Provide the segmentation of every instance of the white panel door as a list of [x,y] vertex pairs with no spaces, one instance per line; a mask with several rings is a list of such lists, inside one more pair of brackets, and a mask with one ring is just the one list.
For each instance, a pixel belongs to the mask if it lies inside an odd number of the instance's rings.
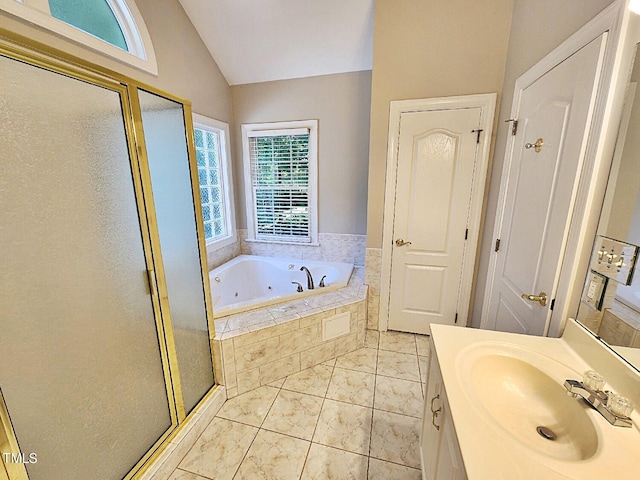
[[[510,162],[503,173],[504,200],[501,220],[494,233],[496,241],[495,266],[490,282],[488,317],[483,320],[489,328],[502,331],[540,335],[545,334],[551,314],[550,306],[556,290],[586,143],[601,64],[601,54],[604,47],[603,37],[599,37],[535,81],[523,91],[520,98],[519,123]],[[522,296],[546,297],[546,301]]]
[[389,329],[429,334],[431,323],[455,324],[458,307],[472,190],[480,137],[477,132],[481,124],[482,108],[463,108],[458,109],[405,112],[401,114],[398,153],[389,304]]

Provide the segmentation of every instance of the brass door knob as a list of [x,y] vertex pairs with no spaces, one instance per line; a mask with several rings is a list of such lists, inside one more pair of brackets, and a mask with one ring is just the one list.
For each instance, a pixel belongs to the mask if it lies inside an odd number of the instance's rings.
[[546,306],[547,302],[547,295],[545,292],[541,292],[537,295],[522,294],[521,297],[526,300],[539,302],[542,307]]
[[535,153],[539,153],[544,145],[544,143],[543,138],[538,138],[535,143],[526,143],[525,145],[525,149],[529,149],[534,148]]
[[404,240],[400,238],[395,241],[396,246],[400,247],[406,245],[411,245],[411,242],[409,241],[404,241]]

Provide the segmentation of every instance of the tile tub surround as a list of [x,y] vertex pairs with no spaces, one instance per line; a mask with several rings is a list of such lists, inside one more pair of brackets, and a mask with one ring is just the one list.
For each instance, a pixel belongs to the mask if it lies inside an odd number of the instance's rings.
[[410,366],[407,376],[426,380],[426,369],[429,352],[428,337],[411,334],[366,330],[366,347],[306,369],[228,400],[211,422],[200,427],[201,435],[190,449],[184,449],[173,472],[162,471],[154,480],[266,479],[309,480],[420,480],[418,439],[423,401],[422,380],[417,382],[386,376],[381,373],[381,364],[392,362]]
[[357,266],[364,266],[365,256],[366,235],[322,233],[318,235],[318,245],[290,244],[271,242],[265,242],[247,241],[247,229],[238,229],[241,253],[246,254],[265,256],[282,257],[321,261],[351,263]]
[[382,248],[367,248],[365,258],[365,270],[364,283],[369,286],[367,301],[368,307],[367,328],[379,330],[379,310],[380,296]]
[[208,271],[212,270],[240,255],[241,254],[240,243],[240,238],[237,236],[237,240],[233,243],[224,247],[218,248],[211,246],[207,246],[207,255]]
[[[363,268],[355,268],[348,286],[334,291],[224,317],[216,321],[216,336],[212,341],[216,370],[216,378],[226,387],[228,399],[357,349],[365,345],[367,286],[362,283]],[[322,341],[322,320],[346,312],[350,312],[350,332],[344,336]]]

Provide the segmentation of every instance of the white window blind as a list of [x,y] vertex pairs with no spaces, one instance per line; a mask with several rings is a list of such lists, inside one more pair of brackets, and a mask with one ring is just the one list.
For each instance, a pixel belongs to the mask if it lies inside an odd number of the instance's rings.
[[309,130],[305,128],[292,129],[265,131],[254,131],[249,133],[249,154],[256,239],[303,242],[312,242],[310,215],[310,189]]

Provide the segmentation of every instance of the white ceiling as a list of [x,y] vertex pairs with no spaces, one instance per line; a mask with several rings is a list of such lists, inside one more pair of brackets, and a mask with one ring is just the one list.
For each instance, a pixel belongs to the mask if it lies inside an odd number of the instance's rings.
[[234,85],[346,72],[368,70],[372,68],[373,28],[373,14],[374,0],[179,0],[230,85]]

